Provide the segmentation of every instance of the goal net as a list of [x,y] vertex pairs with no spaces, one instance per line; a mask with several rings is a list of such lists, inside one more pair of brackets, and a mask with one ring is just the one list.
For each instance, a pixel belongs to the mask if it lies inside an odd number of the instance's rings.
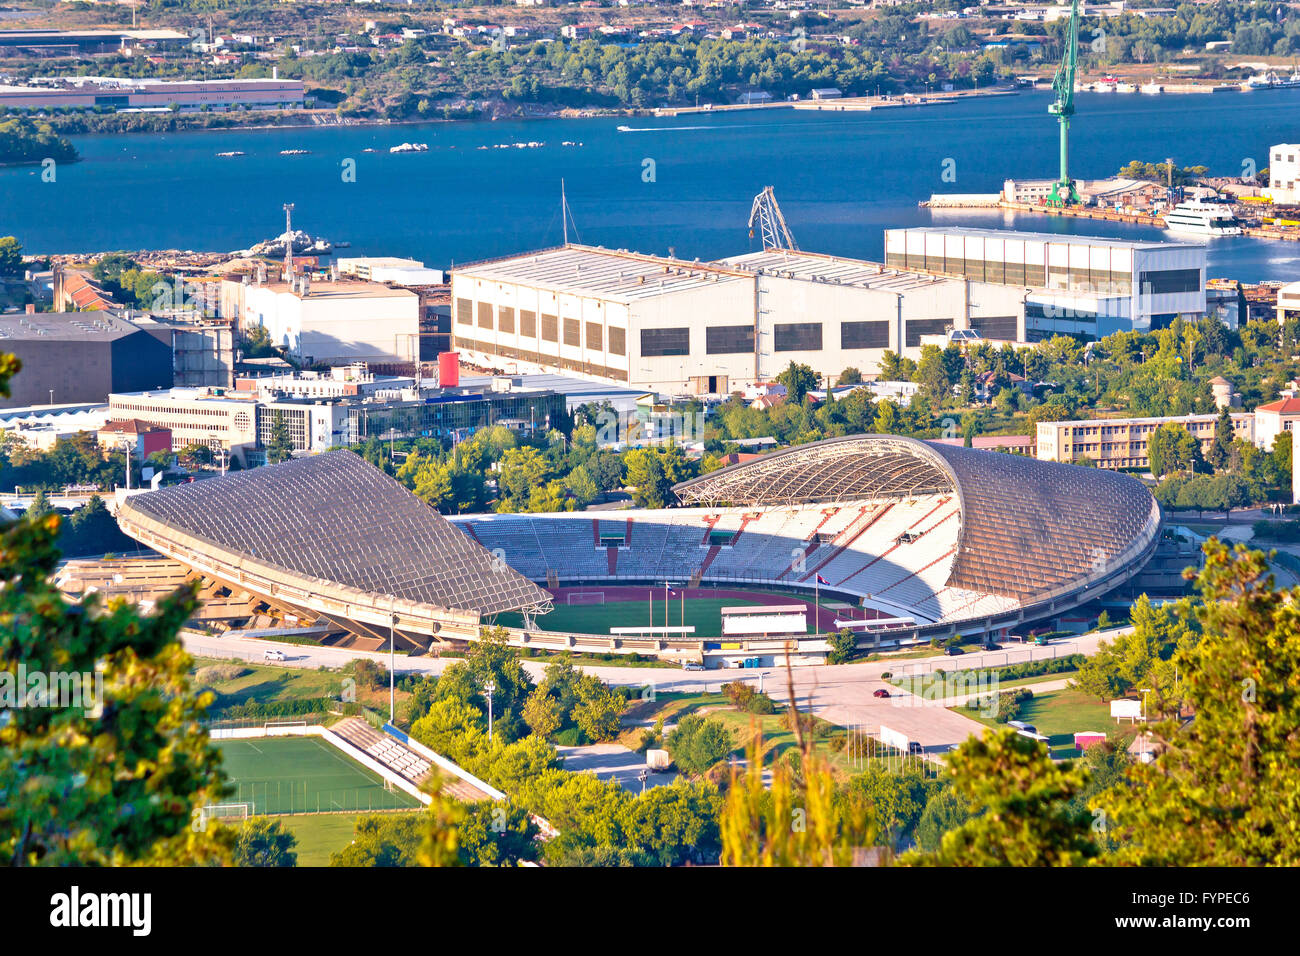
[[225,822],[240,822],[248,819],[251,814],[251,803],[230,803],[226,804],[207,805],[200,810],[203,821],[214,820]]
[[582,605],[605,604],[605,593],[602,591],[586,591],[567,594],[567,603],[570,605]]

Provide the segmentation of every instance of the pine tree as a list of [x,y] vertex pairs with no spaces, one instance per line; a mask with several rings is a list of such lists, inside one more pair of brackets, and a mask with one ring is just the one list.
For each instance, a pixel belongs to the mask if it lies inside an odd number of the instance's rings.
[[271,433],[271,440],[267,447],[267,464],[277,464],[291,459],[294,448],[288,425],[281,411],[277,409],[274,414]]

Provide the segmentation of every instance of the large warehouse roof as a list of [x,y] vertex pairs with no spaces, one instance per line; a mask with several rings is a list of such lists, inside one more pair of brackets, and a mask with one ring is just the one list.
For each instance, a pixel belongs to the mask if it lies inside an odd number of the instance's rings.
[[1159,529],[1159,508],[1143,484],[1122,474],[893,436],[863,435],[821,441],[776,452],[681,483],[673,489],[683,503],[753,505],[897,498],[950,491],[958,496],[962,510],[959,552],[947,584],[979,592],[1009,595],[1026,602],[1113,571],[1139,558],[1154,541]]
[[473,264],[455,269],[457,276],[513,283],[560,293],[578,294],[622,302],[628,302],[676,292],[693,290],[720,283],[752,280],[746,274],[733,269],[615,250],[570,244],[565,246],[519,256]]
[[754,270],[759,273],[809,281],[892,292],[905,292],[953,280],[932,275],[895,269],[871,262],[800,251],[777,250],[773,249],[724,259],[725,264]]
[[217,478],[175,486],[127,498],[118,515],[128,532],[141,518],[162,524],[173,538],[191,540],[196,551],[207,545],[280,570],[297,579],[309,579],[435,606],[489,614],[507,610],[539,608],[551,600],[548,594],[497,560],[397,482],[350,451],[338,451]]

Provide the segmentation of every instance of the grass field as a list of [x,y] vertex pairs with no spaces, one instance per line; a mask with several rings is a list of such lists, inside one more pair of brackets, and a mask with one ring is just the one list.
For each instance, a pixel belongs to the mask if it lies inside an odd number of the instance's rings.
[[[266,703],[302,699],[340,696],[346,674],[337,669],[312,669],[254,664],[248,662],[195,657],[195,679],[199,687],[212,691],[217,698],[213,705],[213,712],[251,701]],[[378,688],[356,686],[357,701],[363,705],[388,707],[388,688],[386,683]],[[239,676],[226,679],[213,679],[211,668],[222,667],[239,669]],[[395,694],[399,707],[410,694],[399,689]]]
[[[650,623],[650,600],[612,601],[601,604],[566,604],[562,598],[556,601],[554,610],[537,620],[537,626],[548,631],[609,635],[610,627],[627,627],[646,626]],[[669,598],[666,623],[671,627],[694,626],[697,637],[721,637],[721,608],[726,607],[757,605],[764,602],[731,596],[724,598],[686,598],[684,612],[681,599]],[[662,589],[658,589],[653,603],[655,627],[665,624],[665,605]],[[522,617],[516,614],[500,614],[497,622],[511,627],[523,627]],[[799,599],[777,592],[753,592],[775,594],[792,602]]]
[[[731,731],[734,756],[741,758],[746,757],[748,748],[756,733],[762,734],[764,764],[769,764],[797,746],[796,736],[781,713],[770,715],[755,715],[735,708],[723,693],[661,693],[652,701],[634,702],[624,719],[655,720],[661,718],[670,726],[689,714],[698,714],[717,721]],[[831,739],[845,737],[846,730],[819,719],[812,740],[813,751],[828,763],[834,775],[841,781],[861,772],[865,763],[875,762],[875,758],[853,761],[847,757],[842,746],[838,751],[832,748]],[[632,749],[636,748],[646,727],[626,729],[617,741]],[[933,773],[933,767],[914,760],[914,765]]]
[[282,814],[414,808],[421,806],[415,798],[400,790],[386,790],[382,778],[341,753],[329,744],[311,736],[217,741],[225,769],[236,791],[224,801],[230,803],[249,803],[253,814]]
[[[1037,695],[1020,707],[1019,719],[1034,726],[1039,733],[1049,737],[1053,756],[1065,757],[1078,755],[1074,748],[1073,733],[1083,731],[1109,731],[1113,726],[1108,705],[1074,690],[1065,689]],[[991,719],[980,716],[979,712],[959,707],[949,709],[991,727],[1004,726]]]
[[328,866],[331,855],[347,846],[353,837],[357,816],[352,814],[313,814],[287,817],[282,819],[283,826],[292,833],[297,841],[295,849],[298,866]]

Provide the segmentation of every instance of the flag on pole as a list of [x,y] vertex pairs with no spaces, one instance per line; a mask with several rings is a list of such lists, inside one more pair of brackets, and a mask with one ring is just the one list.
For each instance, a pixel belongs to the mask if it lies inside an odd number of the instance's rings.
[[830,585],[829,581],[819,574],[817,574],[816,577],[817,583],[821,584]]

